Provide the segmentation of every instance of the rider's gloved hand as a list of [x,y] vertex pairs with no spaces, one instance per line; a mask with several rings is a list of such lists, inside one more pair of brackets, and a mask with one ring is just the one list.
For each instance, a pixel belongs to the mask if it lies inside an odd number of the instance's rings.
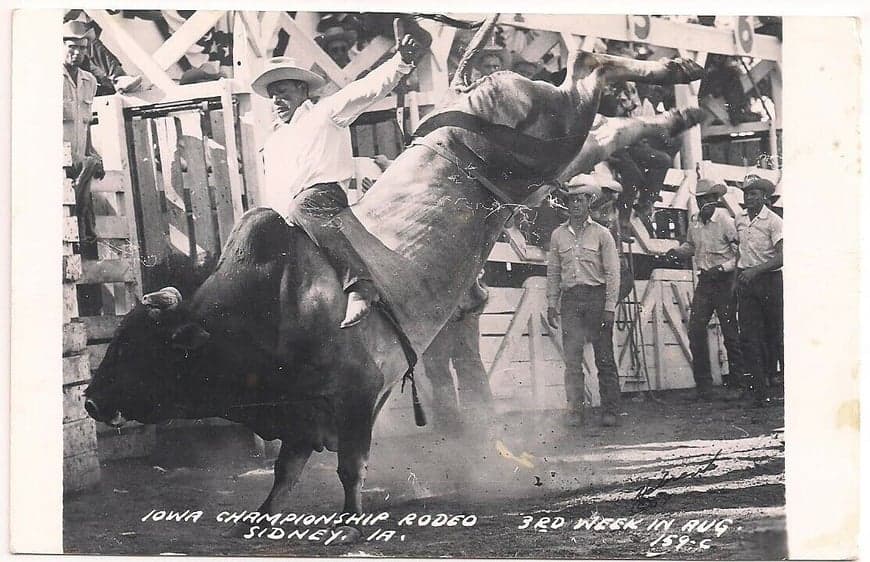
[[397,45],[397,49],[400,54],[402,61],[407,64],[411,64],[415,63],[421,50],[419,43],[409,34],[405,34]]

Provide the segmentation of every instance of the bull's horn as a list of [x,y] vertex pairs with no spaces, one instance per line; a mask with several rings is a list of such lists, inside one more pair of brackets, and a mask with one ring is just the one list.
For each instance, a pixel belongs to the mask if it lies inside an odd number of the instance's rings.
[[170,286],[164,288],[159,291],[147,294],[143,296],[142,301],[143,304],[160,309],[170,309],[176,307],[182,300],[182,296],[178,289]]

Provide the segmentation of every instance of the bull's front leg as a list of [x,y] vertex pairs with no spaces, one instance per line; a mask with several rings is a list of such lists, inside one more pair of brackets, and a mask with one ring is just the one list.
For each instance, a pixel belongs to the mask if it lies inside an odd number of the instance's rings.
[[371,444],[373,424],[372,404],[358,406],[354,411],[349,412],[339,431],[338,465],[337,472],[344,490],[344,512],[357,514],[362,513],[362,488],[364,484]]
[[700,123],[704,117],[704,110],[697,108],[674,110],[654,116],[619,118],[608,118],[596,115],[596,121],[580,151],[556,177],[561,181],[568,181],[577,174],[590,172],[596,164],[607,159],[617,150],[634,144],[644,138],[660,135],[672,136],[683,132]]
[[[313,450],[309,443],[294,443],[282,439],[282,446],[274,466],[274,479],[273,486],[267,498],[258,509],[258,513],[278,513],[282,511],[282,506],[287,503],[293,486],[298,480]],[[248,523],[237,523],[224,534],[234,537],[242,537],[246,535],[251,527]]]

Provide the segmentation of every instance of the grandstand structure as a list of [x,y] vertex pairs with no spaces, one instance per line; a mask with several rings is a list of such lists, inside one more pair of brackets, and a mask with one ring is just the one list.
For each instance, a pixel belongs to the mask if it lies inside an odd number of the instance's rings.
[[[106,179],[93,182],[98,214],[116,217],[102,223],[128,222],[123,238],[108,235],[109,258],[131,262],[123,285],[103,286],[101,310],[119,314],[135,300],[129,296],[160,288],[167,279],[195,286],[214,264],[233,224],[246,209],[257,205],[264,172],[259,150],[271,128],[270,102],[251,93],[250,83],[267,57],[288,54],[327,78],[326,95],[365,74],[395,48],[392,36],[371,36],[345,67],[338,67],[316,39],[322,14],[242,11],[137,11],[86,9],[83,16],[99,26],[99,40],[119,59],[127,73],[143,77],[140,90],[95,98],[92,137],[104,161]],[[691,213],[698,176],[726,181],[730,189],[725,202],[732,212],[738,211],[741,195],[736,186],[749,172],[773,179],[780,191],[781,117],[781,41],[775,36],[756,34],[750,17],[734,17],[727,25],[711,26],[654,16],[501,14],[498,24],[510,34],[515,55],[529,61],[543,61],[556,71],[572,49],[598,49],[612,42],[646,46],[653,57],[688,56],[703,65],[710,55],[729,57],[741,63],[740,89],[765,101],[763,120],[731,124],[726,101],[712,94],[699,99],[700,83],[674,86],[673,99],[677,107],[703,106],[715,119],[684,134],[653,219],[654,229],[632,218],[634,241],[622,250],[635,255],[660,253],[680,243],[676,217]],[[540,285],[529,278],[544,273],[545,252],[515,229],[510,229],[490,254],[487,272],[504,281],[505,295],[495,298],[482,323],[482,350],[494,387],[509,388],[507,373],[522,371],[533,379],[526,389],[560,386],[549,361],[558,363],[558,338],[539,325]],[[692,289],[691,271],[647,273],[634,305],[646,303],[631,322],[644,324],[647,337],[639,344],[617,335],[624,390],[692,386],[686,326]],[[413,129],[444,93],[449,84],[452,59],[463,44],[463,32],[438,22],[420,21],[433,38],[430,50],[417,66],[414,83],[403,99],[407,125]],[[377,174],[369,158],[381,154],[394,159],[404,147],[396,118],[397,95],[387,97],[352,124],[353,147],[358,158],[357,182]],[[522,404],[556,405],[558,391],[541,391]],[[711,335],[721,350],[714,360],[714,377],[720,377],[725,353],[713,326]],[[648,357],[625,356],[624,348],[649,345]],[[638,360],[654,375],[639,378]],[[480,20],[484,14],[465,14],[458,19]],[[91,356],[91,366],[99,365],[100,355]]]

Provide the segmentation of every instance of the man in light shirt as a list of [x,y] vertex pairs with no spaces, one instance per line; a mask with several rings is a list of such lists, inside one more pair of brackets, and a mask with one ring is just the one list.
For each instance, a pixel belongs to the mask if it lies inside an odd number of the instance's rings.
[[698,282],[694,295],[689,323],[689,340],[692,356],[693,374],[699,399],[709,401],[715,398],[711,373],[708,332],[707,327],[714,310],[718,317],[728,357],[729,372],[735,380],[740,381],[743,375],[742,358],[736,314],[736,302],[731,289],[737,261],[737,233],[734,221],[724,209],[717,208],[720,199],[727,191],[726,186],[701,179],[697,184],[696,195],[699,211],[691,219],[686,241],[680,247],[668,251],[665,255],[671,258],[683,258],[694,257],[694,268],[699,271]]
[[745,211],[736,217],[736,226],[739,243],[738,272],[736,280],[740,334],[746,369],[749,374],[755,406],[765,406],[770,404],[768,367],[776,361],[783,362],[783,282],[781,269],[783,265],[783,220],[769,208],[774,196],[775,186],[768,180],[755,176],[748,176],[742,185]]
[[382,99],[413,69],[420,50],[418,42],[410,35],[406,35],[398,42],[396,55],[365,76],[315,104],[310,98],[311,93],[324,85],[324,79],[287,57],[277,57],[267,60],[264,69],[252,84],[252,89],[261,96],[271,98],[275,117],[274,130],[265,144],[263,152],[266,176],[261,203],[281,213],[287,221],[302,228],[321,249],[336,271],[348,297],[347,310],[341,328],[355,326],[369,313],[371,304],[378,296],[367,267],[340,230],[335,220],[336,215],[349,206],[345,188],[354,174],[354,166],[349,125],[373,104]]
[[617,405],[621,394],[613,351],[613,324],[620,283],[620,265],[615,242],[609,230],[590,219],[590,205],[601,193],[601,189],[591,175],[579,175],[561,192],[567,200],[569,219],[555,229],[551,237],[547,266],[548,323],[555,328],[561,322],[566,367],[565,372],[565,387],[568,404],[568,425],[573,427],[582,426],[585,422],[584,396],[585,382],[582,364],[585,344],[591,340],[595,356],[602,409],[602,426],[614,426],[617,422]]

